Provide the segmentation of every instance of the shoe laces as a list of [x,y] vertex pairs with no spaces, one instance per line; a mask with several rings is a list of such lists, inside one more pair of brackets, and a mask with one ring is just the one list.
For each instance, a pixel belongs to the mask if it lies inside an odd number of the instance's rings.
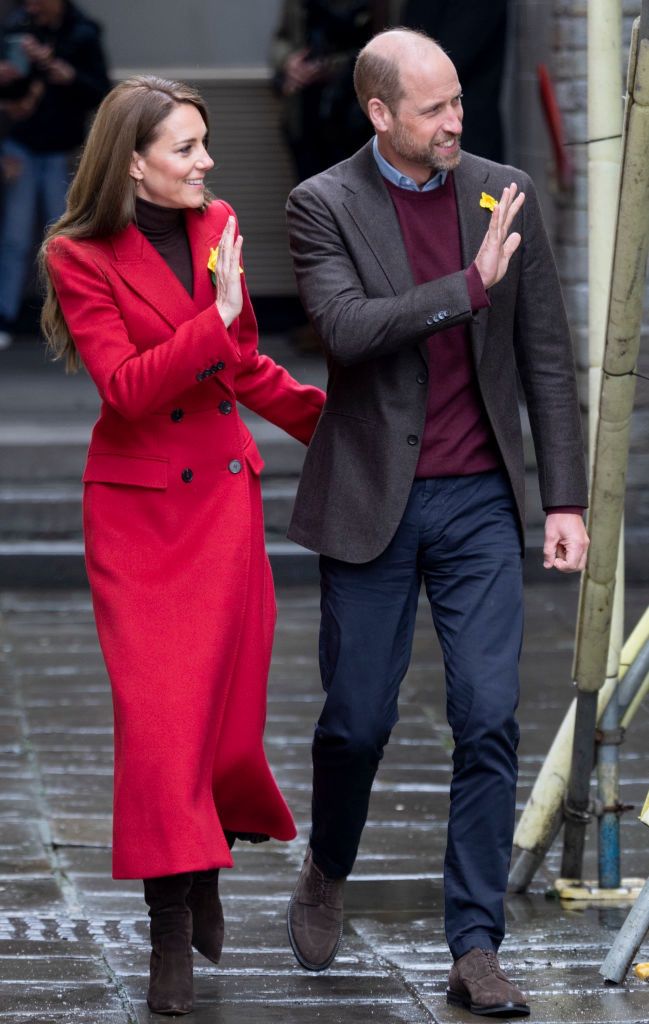
[[500,972],[500,966],[498,961],[496,952],[492,949],[480,949],[485,958],[490,971],[495,974]]
[[326,877],[318,868],[315,874],[316,878],[316,882],[314,895],[317,902],[327,904],[331,903],[336,891],[337,884],[337,880]]

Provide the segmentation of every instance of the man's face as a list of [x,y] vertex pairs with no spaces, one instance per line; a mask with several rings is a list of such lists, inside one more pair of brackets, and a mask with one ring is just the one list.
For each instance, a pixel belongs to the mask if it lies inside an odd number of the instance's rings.
[[454,66],[446,56],[440,53],[435,55],[429,65],[420,66],[415,69],[403,68],[401,78],[404,94],[394,114],[388,117],[387,140],[396,155],[409,163],[436,171],[453,169],[458,166],[461,156],[460,143],[463,113],[461,99],[461,88]]

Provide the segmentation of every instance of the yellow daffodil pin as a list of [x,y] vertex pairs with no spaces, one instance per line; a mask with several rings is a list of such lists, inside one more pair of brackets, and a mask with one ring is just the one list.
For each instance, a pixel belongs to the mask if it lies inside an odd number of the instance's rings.
[[[215,271],[218,259],[219,251],[219,247],[217,244],[216,248],[210,248],[209,259],[208,258],[207,268],[211,276],[213,284],[216,285],[216,280]],[[243,274],[243,269],[240,265],[238,273]]]
[[482,191],[479,205],[482,208],[488,209],[492,212],[499,205],[497,199],[488,194]]

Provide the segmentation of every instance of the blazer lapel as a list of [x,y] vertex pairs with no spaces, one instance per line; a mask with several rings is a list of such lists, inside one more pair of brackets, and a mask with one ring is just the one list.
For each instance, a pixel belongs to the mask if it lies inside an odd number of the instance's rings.
[[394,294],[399,294],[414,286],[413,280],[395,209],[372,154],[370,142],[352,160],[353,173],[344,183],[349,193],[344,205],[375,256]]
[[133,290],[151,306],[174,328],[196,315],[197,310],[192,298],[165,261],[134,224],[129,224],[125,230],[112,239],[116,271],[129,285]]
[[[453,173],[459,224],[463,267],[468,268],[478,252],[489,224],[489,211],[480,207],[480,197],[486,186],[489,176],[488,169],[469,155],[463,154],[460,164]],[[486,308],[479,311],[472,319],[470,329],[475,365],[479,365],[485,344],[489,312]]]
[[[354,172],[345,184],[350,194],[344,204],[381,268],[393,293],[400,294],[413,287],[414,283],[396,211],[373,155],[370,141],[350,162]],[[428,342],[424,339],[418,343],[419,352],[428,366]]]

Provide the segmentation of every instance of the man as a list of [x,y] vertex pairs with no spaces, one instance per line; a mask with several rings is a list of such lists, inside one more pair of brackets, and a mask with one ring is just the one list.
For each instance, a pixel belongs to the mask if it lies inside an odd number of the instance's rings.
[[72,156],[85,139],[87,118],[110,88],[101,42],[100,28],[68,0],[24,0],[4,26],[6,60],[0,61],[0,99],[11,126],[2,147],[1,163],[5,181],[3,214],[0,226],[0,348],[7,347],[18,316],[29,271],[37,216],[46,224],[58,219],[64,211]]
[[524,500],[524,462],[515,370],[526,392],[545,511],[544,565],[568,572],[583,568],[588,541],[581,515],[588,499],[571,342],[555,268],[532,184],[523,172],[461,153],[461,89],[453,63],[429,37],[403,28],[378,35],[360,52],[355,70],[355,89],[377,137],[349,159],[296,187],[288,201],[289,233],[300,295],[328,353],[330,375],[326,405],[305,462],[289,537],[321,554],[322,606],[320,657],[326,700],[314,737],[313,823],[309,848],[288,912],[289,940],[302,967],[321,971],[333,961],[342,933],[343,886],[357,853],[374,776],[397,715],[398,688],[407,668],[420,586],[423,579],[444,656],[450,722],[455,743],[444,884],[446,933],[453,959],[447,999],[478,1014],[528,1015],[526,998],[502,972],[495,957],[504,933],[504,900],[512,841],[516,777],[518,662],[522,631],[521,543]]

